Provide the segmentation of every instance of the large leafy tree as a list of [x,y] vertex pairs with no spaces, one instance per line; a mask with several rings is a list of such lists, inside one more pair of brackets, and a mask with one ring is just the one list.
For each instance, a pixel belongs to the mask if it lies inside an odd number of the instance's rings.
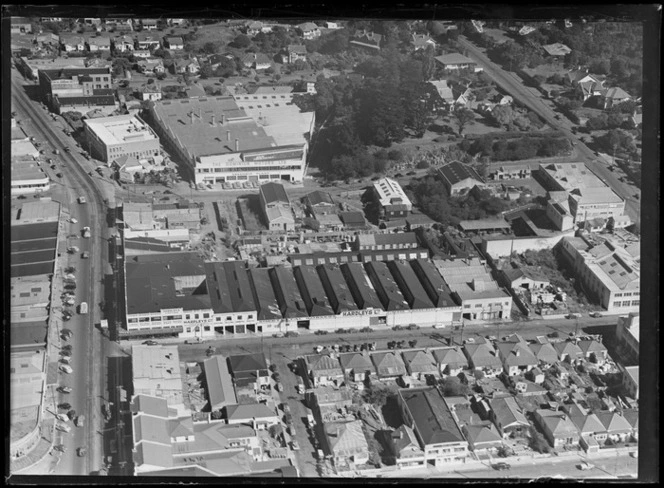
[[470,124],[474,122],[475,118],[474,112],[469,109],[464,107],[460,107],[453,112],[453,116],[456,121],[458,127],[459,135],[462,135],[464,129]]

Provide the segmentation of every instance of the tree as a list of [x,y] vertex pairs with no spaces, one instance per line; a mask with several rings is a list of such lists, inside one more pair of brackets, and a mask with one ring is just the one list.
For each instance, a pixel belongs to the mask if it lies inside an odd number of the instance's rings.
[[203,64],[201,67],[200,72],[200,76],[202,79],[206,79],[212,77],[214,73],[212,67],[208,64]]
[[462,107],[457,109],[453,112],[453,116],[455,119],[458,126],[459,135],[462,135],[464,128],[468,125],[474,123],[475,119],[475,114],[470,110],[464,107]]
[[250,38],[247,36],[243,34],[239,34],[238,37],[237,35],[231,44],[234,47],[242,49],[246,48],[250,46],[252,42]]
[[378,407],[382,408],[386,403],[389,398],[397,396],[395,390],[380,383],[372,383],[370,387],[364,390],[363,397],[366,402]]
[[544,438],[537,430],[534,426],[530,426],[529,433],[529,444],[532,449],[539,453],[546,453],[550,452],[550,447],[548,443]]
[[213,419],[218,420],[222,418],[222,414],[221,410],[214,410],[213,412],[212,410],[211,416]]
[[202,49],[204,53],[209,54],[214,54],[218,52],[219,48],[219,44],[214,42],[209,41],[204,44]]
[[443,395],[447,397],[452,396],[467,396],[470,392],[470,388],[466,385],[461,382],[458,378],[453,377],[449,377],[442,380]]
[[496,122],[500,126],[504,126],[508,128],[514,123],[515,117],[516,115],[512,108],[508,105],[496,105],[491,112],[491,115]]

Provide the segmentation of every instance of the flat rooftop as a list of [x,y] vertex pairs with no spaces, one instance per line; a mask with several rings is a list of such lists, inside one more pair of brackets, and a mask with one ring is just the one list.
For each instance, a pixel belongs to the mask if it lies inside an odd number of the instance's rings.
[[558,182],[560,186],[569,191],[579,188],[599,188],[606,187],[605,183],[600,180],[594,173],[588,169],[584,163],[580,162],[562,163],[540,164],[540,170],[545,171]]
[[[197,157],[208,156],[255,150],[275,148],[279,145],[275,139],[269,135],[263,127],[255,122],[245,111],[238,106],[232,97],[202,97],[197,98],[151,102],[151,110],[157,121],[166,127],[172,138],[178,140],[180,145]],[[239,151],[235,150],[235,139],[238,139]]]
[[156,140],[159,141],[153,130],[141,119],[137,116],[133,115],[120,115],[115,116],[84,120],[84,122],[93,133],[107,146],[127,143]]
[[157,345],[153,346],[141,345],[133,345],[132,350],[132,368],[134,395],[147,395],[165,399],[170,407],[184,403],[183,385],[177,346]]

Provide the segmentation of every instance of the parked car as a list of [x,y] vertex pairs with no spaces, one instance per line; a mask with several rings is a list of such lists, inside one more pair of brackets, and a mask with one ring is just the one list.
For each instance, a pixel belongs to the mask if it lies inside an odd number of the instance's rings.
[[69,419],[73,421],[75,419],[77,412],[73,409],[67,413],[67,415],[69,418]]
[[158,345],[158,342],[154,340],[147,340],[142,343],[144,345]]
[[59,423],[56,425],[56,429],[61,431],[69,433],[71,431],[71,427],[65,424]]
[[61,364],[59,367],[60,371],[69,374],[73,373],[73,369],[68,365]]
[[507,470],[511,469],[511,465],[510,465],[507,463],[503,462],[499,462],[492,465],[493,469],[498,470]]
[[72,239],[78,239],[79,237],[79,235],[77,234],[71,234],[67,235],[67,238]]
[[583,470],[589,470],[594,468],[596,466],[595,465],[586,461],[584,461],[577,465],[577,467],[578,469]]
[[71,393],[72,389],[71,387],[65,386],[61,386],[56,389],[59,391],[59,392],[67,394]]
[[86,455],[87,451],[87,449],[83,447],[79,447],[78,449],[77,447],[77,454],[79,457],[83,457]]
[[278,392],[283,392],[284,390],[283,385],[280,383],[276,383],[275,388]]
[[77,219],[72,217],[72,218],[69,219],[70,224],[71,223],[75,223],[74,224],[78,223],[78,220]]
[[81,256],[82,259],[88,259],[89,257],[89,252],[86,251],[82,253]]
[[87,200],[86,199],[84,196],[79,196],[78,199],[78,203],[81,204],[85,204]]
[[601,316],[603,315],[599,312],[592,312],[591,314],[590,312],[590,317],[597,318],[603,317]]
[[300,450],[300,447],[297,441],[295,440],[294,439],[291,443],[291,449],[295,451]]
[[57,405],[58,409],[66,410],[70,410],[72,405],[66,402],[64,402]]
[[77,427],[83,427],[85,424],[85,416],[83,415],[78,415],[80,416],[76,417],[75,424]]

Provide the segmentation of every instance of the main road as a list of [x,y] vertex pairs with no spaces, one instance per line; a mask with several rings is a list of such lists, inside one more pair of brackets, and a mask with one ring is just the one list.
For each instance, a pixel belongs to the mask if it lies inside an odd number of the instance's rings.
[[487,74],[508,93],[538,115],[549,125],[565,134],[570,140],[575,142],[575,148],[579,157],[586,164],[588,168],[625,200],[626,212],[634,222],[640,222],[640,202],[635,196],[635,191],[630,186],[623,183],[609,170],[607,165],[599,160],[593,151],[585,145],[581,139],[571,131],[572,125],[569,121],[563,120],[558,113],[553,110],[551,101],[546,102],[542,99],[541,94],[534,89],[530,89],[524,85],[522,80],[512,73],[505,70],[489,59],[482,49],[475,45],[463,36],[458,36],[459,43],[471,56],[477,60]]
[[[69,402],[79,415],[84,415],[86,419],[85,426],[80,428],[72,427],[71,433],[59,433],[66,451],[61,454],[55,473],[66,475],[87,475],[100,469],[103,457],[101,438],[98,433],[101,429],[100,400],[105,382],[105,366],[102,354],[102,335],[94,326],[100,322],[101,314],[98,304],[101,297],[101,281],[107,260],[105,243],[108,231],[106,224],[106,205],[92,179],[81,167],[76,154],[65,152],[70,143],[63,134],[53,128],[50,116],[36,101],[30,99],[26,92],[23,80],[16,70],[11,70],[12,96],[16,108],[24,117],[31,136],[35,136],[52,158],[62,162],[63,184],[70,190],[65,192],[70,201],[62,201],[62,214],[77,218],[78,224],[69,230],[79,234],[83,226],[90,226],[92,236],[88,239],[80,238],[76,245],[83,251],[89,251],[89,259],[80,259],[80,254],[70,257],[67,264],[77,267],[76,303],[88,302],[89,311],[87,315],[74,314],[70,321],[63,323],[74,332],[71,365],[74,371],[70,375],[58,372],[58,384],[73,387],[72,393],[67,395],[60,394],[57,402]],[[78,447],[85,447],[88,453],[81,458],[75,453]],[[52,306],[59,312],[57,305],[60,296],[52,296]],[[87,199],[87,204],[79,204],[75,201],[80,195]],[[63,258],[58,258],[55,266],[64,267]],[[49,362],[57,361],[59,357],[49,357]],[[61,153],[58,157],[52,155],[56,149]],[[55,351],[54,344],[49,344],[50,352]],[[56,327],[57,317],[55,322],[48,327]]]

